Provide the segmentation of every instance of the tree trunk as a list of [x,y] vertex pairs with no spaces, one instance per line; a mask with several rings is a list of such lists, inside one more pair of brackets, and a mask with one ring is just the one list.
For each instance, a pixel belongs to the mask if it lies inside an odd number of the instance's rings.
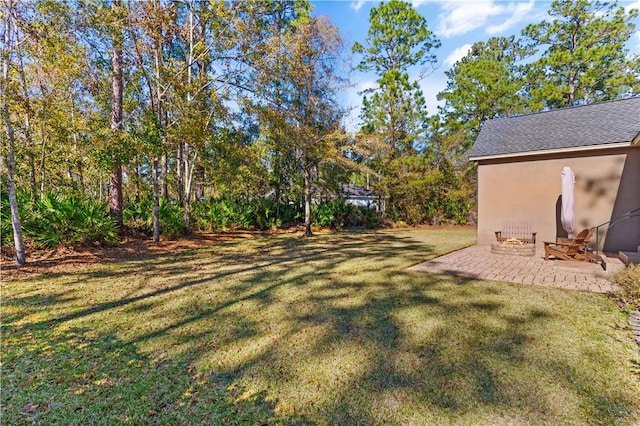
[[278,220],[282,220],[281,213],[281,176],[280,159],[280,155],[277,147],[274,153],[275,160],[274,163],[274,171],[275,179],[274,194],[276,209],[276,217]]
[[312,236],[313,234],[311,228],[311,180],[310,171],[306,166],[303,173],[304,175],[304,188],[305,210],[305,236]]
[[[121,43],[114,39],[114,44],[112,58],[113,73],[112,78],[112,101],[111,124],[111,131],[119,138],[119,133],[122,129],[123,78],[122,72],[123,62],[122,50]],[[109,195],[109,206],[110,214],[114,217],[117,226],[121,232],[123,228],[122,207],[123,207],[122,188],[122,167],[120,159],[116,154],[112,159],[111,175],[109,181],[110,188]]]
[[[168,158],[166,154],[167,153],[163,153],[161,160],[161,174],[160,178],[161,184],[161,196],[166,199],[168,199],[168,185],[167,181],[168,169]],[[165,146],[166,141],[163,140],[163,146]]]
[[185,235],[189,235],[191,234],[190,221],[190,200],[186,199],[183,207],[184,213],[183,219],[185,224],[184,229],[184,233]]
[[194,191],[194,196],[195,200],[202,200],[204,197],[204,189],[205,173],[205,169],[202,165],[198,165],[195,171],[195,179],[196,179]]
[[178,200],[182,206],[184,201],[183,186],[184,186],[182,174],[182,167],[180,166],[183,162],[183,150],[184,144],[178,141],[176,151],[176,164],[178,165],[175,169],[176,181],[176,185],[178,196]]
[[46,163],[46,131],[45,126],[46,108],[43,102],[42,120],[41,127],[41,147],[40,170],[40,197],[41,201],[44,197],[45,189]]
[[[185,226],[184,229],[184,233],[188,235],[191,231],[190,226],[190,214],[191,188],[193,173],[195,162],[190,165],[190,148],[189,144],[186,140],[184,144],[183,157],[184,168],[183,175],[184,182],[183,203],[184,214],[183,218]],[[193,47],[194,47],[193,40],[194,29],[193,22],[194,15],[192,10],[189,8],[189,53],[187,59],[187,83],[189,87],[189,91],[187,93],[187,99],[190,108],[192,101],[191,89],[192,77]],[[180,163],[178,163],[178,167],[180,167]]]
[[22,86],[22,94],[25,105],[25,122],[24,133],[27,145],[30,176],[31,202],[35,202],[37,195],[37,182],[34,149],[34,143],[31,131],[31,118],[33,114],[29,96],[24,68],[23,56],[21,50],[19,50],[19,70]]
[[109,206],[110,212],[116,222],[117,227],[121,230],[123,226],[122,209],[123,202],[122,187],[122,166],[119,161],[115,161],[112,165],[111,172],[109,179]]
[[[14,239],[14,244],[16,255],[16,263],[18,266],[22,266],[26,263],[21,224],[19,213],[19,209],[17,200],[14,173],[15,158],[14,154],[15,148],[15,144],[13,132],[11,125],[7,118],[5,118],[5,127],[6,127],[9,145],[7,159],[7,182],[12,222],[12,226]],[[8,117],[8,109],[4,112]]]
[[140,201],[140,169],[139,171],[140,166],[139,161],[137,156],[135,157],[134,166],[134,175],[135,183],[134,181],[135,189],[135,193],[134,197],[135,203],[139,203]]
[[22,266],[26,263],[19,211],[17,199],[14,174],[15,158],[15,138],[13,129],[10,118],[8,104],[8,94],[9,62],[11,43],[11,15],[12,1],[9,0],[5,10],[5,17],[6,17],[3,52],[3,75],[2,94],[3,104],[2,113],[4,121],[8,144],[7,155],[7,179],[8,193],[11,213],[14,242],[15,251],[16,255],[15,259],[18,266]]
[[[193,175],[197,158],[197,151],[194,155],[193,160],[190,160],[189,150],[185,149],[184,154],[184,176],[183,176],[185,185],[184,192],[184,204],[183,202],[184,211],[185,233],[188,234],[191,232],[190,225],[190,213],[191,191],[193,179]],[[184,147],[187,148],[189,147],[187,146]]]
[[36,201],[38,191],[37,188],[37,182],[36,173],[37,175],[35,164],[35,156],[32,150],[34,147],[30,147],[29,151],[28,156],[30,175],[30,181],[31,199],[32,203]]
[[569,87],[568,102],[568,106],[574,106],[575,98],[575,74],[572,72],[569,73],[568,82]]
[[160,229],[159,206],[159,202],[160,198],[158,176],[158,158],[154,156],[152,163],[152,175],[153,197],[153,241],[157,243],[160,241]]
[[77,165],[80,187],[83,193],[85,192],[83,172],[82,163],[82,158],[78,151],[78,139],[77,128],[75,120],[75,105],[73,95],[73,93],[70,93],[70,100],[71,108],[70,113],[72,124],[72,130],[73,150],[74,158],[69,167],[70,172],[70,176],[72,179],[72,170],[74,165]]

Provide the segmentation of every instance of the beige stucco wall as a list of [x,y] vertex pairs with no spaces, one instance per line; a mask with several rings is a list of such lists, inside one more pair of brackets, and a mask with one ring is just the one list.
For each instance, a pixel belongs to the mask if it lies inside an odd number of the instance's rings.
[[[542,247],[543,241],[554,241],[558,233],[557,228],[558,216],[557,203],[561,193],[561,173],[564,166],[572,167],[576,179],[575,190],[576,226],[578,231],[613,219],[640,206],[640,146],[621,149],[584,152],[580,154],[561,154],[480,161],[478,165],[478,244],[487,244],[495,240],[494,231],[501,230],[505,221],[529,222],[537,233],[537,244]],[[609,231],[600,233],[600,250],[615,252],[619,250],[635,251],[640,244],[640,217],[618,223]]]

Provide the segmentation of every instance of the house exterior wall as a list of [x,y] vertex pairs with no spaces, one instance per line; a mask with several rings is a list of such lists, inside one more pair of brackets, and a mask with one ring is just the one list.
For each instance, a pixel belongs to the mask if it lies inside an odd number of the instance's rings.
[[[625,148],[572,153],[487,160],[479,160],[478,165],[478,244],[488,244],[495,241],[495,231],[501,230],[505,222],[530,223],[537,236],[537,247],[542,247],[544,241],[555,241],[556,236],[563,236],[564,232],[559,225],[559,207],[561,192],[561,174],[563,167],[570,166],[575,175],[575,188],[576,232],[614,219],[627,212],[640,207],[640,146]],[[600,233],[600,250],[615,252],[619,250],[636,251],[640,243],[640,216],[618,223],[607,232],[605,226]],[[595,247],[595,236],[591,245]]]

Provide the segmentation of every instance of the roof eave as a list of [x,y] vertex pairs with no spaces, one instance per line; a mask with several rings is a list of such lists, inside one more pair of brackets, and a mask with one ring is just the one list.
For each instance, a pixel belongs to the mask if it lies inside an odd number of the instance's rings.
[[599,150],[612,149],[640,145],[640,133],[630,142],[624,142],[604,144],[576,147],[555,149],[534,151],[530,151],[480,156],[469,157],[469,161],[474,161],[498,159],[519,157],[541,155],[546,155],[568,153]]

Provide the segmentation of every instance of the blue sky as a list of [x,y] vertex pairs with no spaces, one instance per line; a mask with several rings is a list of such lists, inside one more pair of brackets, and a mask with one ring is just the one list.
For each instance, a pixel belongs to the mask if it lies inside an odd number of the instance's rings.
[[[436,52],[438,59],[438,68],[419,82],[426,99],[429,114],[436,114],[438,102],[435,95],[446,87],[445,71],[466,54],[471,44],[477,41],[485,41],[492,37],[501,36],[518,35],[526,25],[550,19],[547,13],[551,2],[538,0],[509,1],[505,0],[413,0],[412,3],[416,9],[427,21],[429,27],[441,41],[442,45]],[[361,0],[317,0],[312,2],[314,7],[313,14],[328,16],[339,29],[349,49],[356,40],[364,44],[369,25],[368,20],[370,10],[379,4],[379,1]],[[342,101],[346,106],[354,109],[344,122],[348,130],[356,130],[359,126],[358,116],[361,98],[358,92],[375,85],[376,75],[354,71],[349,75],[353,86],[344,90]],[[640,20],[636,18],[636,32],[627,46],[629,50],[636,53],[640,52]],[[640,0],[619,1],[619,6],[640,9]],[[354,56],[352,60],[354,67],[360,58]],[[415,69],[413,78],[417,78],[419,70]]]

